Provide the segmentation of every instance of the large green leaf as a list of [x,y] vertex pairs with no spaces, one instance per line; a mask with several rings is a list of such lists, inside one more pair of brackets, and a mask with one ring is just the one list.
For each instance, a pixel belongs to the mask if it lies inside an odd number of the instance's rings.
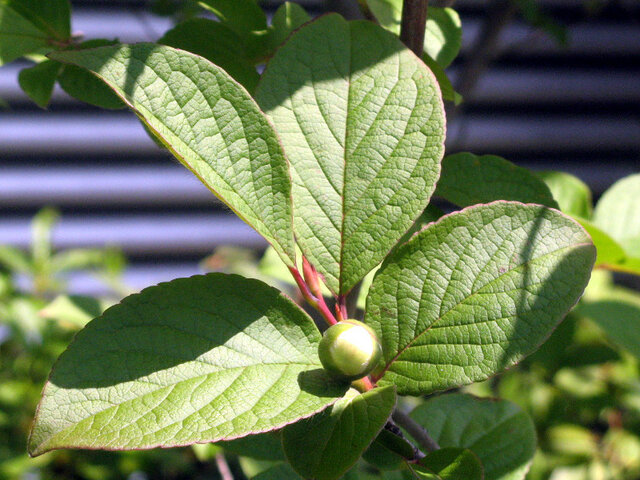
[[532,419],[515,404],[504,400],[482,399],[460,394],[452,394],[436,397],[419,406],[411,412],[411,417],[426,429],[441,447],[468,448],[476,454],[482,463],[486,480],[523,480],[535,453],[536,443],[535,428]]
[[325,15],[297,31],[274,56],[263,75],[256,94],[259,103],[275,124],[292,165],[294,229],[302,252],[324,277],[329,288],[335,293],[346,293],[369,271],[378,264],[426,207],[438,177],[445,130],[443,105],[434,76],[396,37],[370,22],[348,22],[337,15]]
[[380,385],[395,384],[401,394],[424,394],[482,380],[514,364],[537,348],[549,335],[579,298],[588,282],[595,258],[595,249],[587,233],[577,223],[555,210],[540,206],[509,202],[496,202],[469,208],[442,218],[418,234],[388,257],[374,279],[367,301],[365,321],[375,329],[382,343],[384,359],[383,367],[376,375]]
[[442,162],[442,171],[435,195],[440,196],[459,206],[464,207],[480,203],[486,203],[497,200],[513,200],[525,203],[535,203],[555,208],[559,207],[544,182],[529,170],[522,168],[500,157],[492,155],[479,156],[466,152],[446,156]]
[[[457,56],[461,47],[462,35],[462,28],[460,18],[456,11],[451,8],[442,8],[429,6],[424,41],[424,52],[437,62],[442,68],[446,68]],[[403,0],[366,0],[368,6],[380,24],[390,31],[396,34],[400,33],[403,4]]]
[[483,467],[478,457],[471,450],[462,448],[447,447],[431,452],[412,467],[418,478],[429,480],[484,480],[484,472]]
[[375,388],[363,394],[352,389],[329,409],[315,416],[286,427],[283,431],[283,445],[286,456],[293,468],[303,477],[318,480],[337,480],[354,465],[386,423],[396,403],[396,396],[394,387]]
[[311,18],[308,14],[299,4],[286,1],[277,10],[274,15],[272,21],[268,34],[268,41],[269,51],[273,51],[281,45],[294,30],[311,20]]
[[4,64],[12,61],[27,54],[45,51],[49,48],[49,38],[47,34],[41,30],[19,12],[15,8],[15,3],[8,0],[0,0],[0,66]]
[[250,92],[254,90],[259,80],[259,76],[254,66],[248,57],[243,39],[226,25],[204,18],[192,18],[179,24],[164,34],[158,43],[189,51],[205,58],[222,68]]
[[593,217],[593,223],[610,235],[622,245],[630,256],[640,256],[640,174],[634,174],[620,180],[607,190],[597,203]]
[[93,72],[110,86],[167,146],[178,159],[239,216],[267,239],[287,264],[292,265],[295,257],[291,219],[291,186],[287,162],[274,129],[245,90],[224,71],[199,56],[169,47],[150,44],[136,44],[57,53],[50,55],[55,59],[80,66]]
[[588,186],[580,179],[570,174],[559,171],[550,171],[545,171],[537,172],[537,174],[547,185],[562,211],[568,214],[586,219],[591,218],[593,208],[592,203],[592,195]]
[[347,388],[335,384],[326,377],[316,356],[320,334],[310,318],[289,299],[261,282],[234,275],[210,274],[164,283],[127,298],[87,325],[59,359],[46,385],[29,441],[29,452],[34,456],[56,448],[132,449],[175,446],[235,438],[276,429],[321,410],[341,396]]

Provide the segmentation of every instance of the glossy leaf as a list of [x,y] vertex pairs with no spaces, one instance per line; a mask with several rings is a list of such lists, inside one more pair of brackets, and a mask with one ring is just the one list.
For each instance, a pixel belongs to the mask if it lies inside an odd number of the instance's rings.
[[447,447],[429,453],[426,457],[422,459],[412,468],[418,478],[430,480],[484,480],[484,469],[478,457],[470,449]]
[[273,121],[281,137],[292,167],[294,226],[297,241],[303,253],[323,276],[328,287],[335,293],[346,293],[369,271],[379,263],[426,207],[439,174],[439,163],[443,152],[444,130],[443,104],[433,74],[397,38],[370,22],[348,22],[337,15],[325,15],[297,31],[272,59],[263,75],[256,94],[259,104]]
[[62,67],[58,62],[47,60],[20,71],[18,78],[21,89],[41,108],[46,108],[50,101],[58,74]]
[[243,39],[226,25],[204,18],[193,18],[179,24],[164,34],[158,43],[182,49],[202,56],[223,69],[250,92],[254,90],[259,80],[259,76],[254,66],[248,57]]
[[290,181],[287,162],[274,129],[247,92],[221,69],[201,57],[169,47],[150,44],[136,44],[56,53],[53,57],[61,61],[77,65],[92,71],[110,86],[168,147],[176,157],[228,206],[269,241],[287,264],[292,265],[295,257],[291,221]]
[[580,297],[588,281],[595,258],[595,249],[587,233],[571,219],[550,208],[513,202],[497,202],[468,208],[441,218],[400,247],[385,261],[375,278],[368,297],[365,322],[374,328],[383,344],[384,366],[376,375],[380,385],[395,384],[400,394],[425,394],[485,379],[514,364],[535,350],[549,335]]
[[202,0],[198,3],[203,7],[211,11],[226,25],[240,35],[245,35],[252,31],[259,30],[265,30],[267,27],[266,17],[262,9],[255,0]]
[[640,215],[640,174],[634,174],[620,180],[607,190],[597,203],[593,217],[593,223],[623,245],[628,253],[640,251]]
[[210,274],[164,283],[127,298],[87,325],[59,359],[46,385],[29,441],[29,453],[36,455],[58,448],[138,449],[175,446],[224,440],[277,429],[322,410],[343,394],[346,388],[329,381],[316,357],[320,334],[310,318],[289,299],[261,282],[234,275]]
[[415,447],[409,443],[406,439],[391,431],[385,427],[379,434],[363,455],[363,459],[373,465],[380,470],[394,470],[399,469],[405,466],[406,460],[414,459],[416,455]]
[[[443,68],[447,67],[458,54],[461,47],[462,33],[461,21],[456,11],[451,8],[444,8],[434,7],[430,5],[428,11],[424,44],[424,52],[433,59]],[[403,0],[366,0],[368,7],[381,25],[390,31],[396,34],[400,33],[403,4]]]
[[351,388],[345,396],[324,412],[286,427],[283,431],[283,445],[286,457],[291,465],[302,477],[317,480],[337,480],[354,465],[388,420],[396,402],[395,390],[391,387],[374,389],[362,394]]
[[578,178],[570,174],[563,172],[550,170],[546,171],[537,172],[537,174],[547,185],[562,211],[570,215],[587,219],[591,218],[593,209],[592,204],[592,195],[588,186]]
[[492,155],[479,156],[466,152],[446,156],[442,162],[442,171],[435,194],[458,206],[465,207],[480,203],[486,203],[497,200],[513,200],[525,203],[535,203],[555,208],[558,206],[549,189],[542,180],[528,170],[520,167],[500,157]]
[[410,416],[426,429],[442,448],[450,447],[470,449],[480,460],[484,468],[484,479],[489,480],[520,480],[524,479],[534,455],[536,446],[536,436],[534,424],[530,417],[515,404],[505,400],[483,399],[461,394],[451,394],[432,398],[412,411]]

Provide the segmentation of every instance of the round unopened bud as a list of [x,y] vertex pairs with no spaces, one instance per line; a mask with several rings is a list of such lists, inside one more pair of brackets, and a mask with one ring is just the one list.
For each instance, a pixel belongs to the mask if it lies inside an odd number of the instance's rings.
[[356,320],[348,319],[332,326],[326,330],[319,344],[319,358],[324,368],[331,374],[346,381],[351,381],[363,377],[372,371],[380,360],[382,352],[380,344],[373,330],[362,322]]

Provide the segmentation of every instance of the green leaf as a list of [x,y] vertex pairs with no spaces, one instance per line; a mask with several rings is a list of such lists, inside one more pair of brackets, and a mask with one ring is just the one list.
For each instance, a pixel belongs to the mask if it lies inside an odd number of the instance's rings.
[[252,31],[267,29],[267,21],[263,9],[253,0],[202,0],[198,2],[202,7],[213,12],[220,20],[223,23],[239,34],[243,36]]
[[[446,68],[457,56],[461,47],[462,35],[462,28],[460,18],[456,11],[451,8],[442,8],[429,6],[425,33],[424,52],[438,63],[442,68]],[[367,4],[381,26],[398,35],[400,31],[403,6],[403,0],[367,0]]]
[[357,461],[386,423],[396,403],[396,396],[394,387],[374,389],[362,394],[353,389],[349,390],[346,396],[337,402],[329,409],[313,417],[288,426],[283,431],[283,445],[286,457],[294,469],[303,477],[318,480],[335,480],[341,478]]
[[484,480],[484,470],[482,464],[477,456],[470,449],[448,447],[431,452],[423,459],[422,459],[412,468],[419,478],[433,480]]
[[525,203],[535,203],[555,208],[559,207],[545,183],[529,170],[522,168],[500,157],[492,155],[477,156],[466,152],[446,156],[442,162],[442,171],[435,194],[458,206],[465,207],[480,203],[486,203],[497,200],[513,200]]
[[17,12],[42,32],[49,38],[62,42],[68,41],[70,37],[70,17],[71,9],[69,0],[2,0],[0,3],[0,9],[2,3],[6,4]]
[[157,43],[189,51],[205,58],[223,69],[250,92],[254,91],[259,79],[259,76],[254,66],[248,57],[243,39],[226,25],[203,18],[194,18],[183,22],[167,32]]
[[400,394],[420,395],[482,380],[518,362],[541,344],[578,300],[588,282],[595,258],[595,249],[587,233],[575,222],[557,211],[538,205],[526,205],[514,202],[497,202],[468,208],[444,217],[416,235],[387,258],[375,278],[368,297],[365,322],[375,329],[383,346],[384,366],[376,375],[380,385],[395,384]]
[[562,171],[545,171],[537,172],[537,175],[545,182],[562,211],[570,215],[587,219],[591,218],[593,208],[592,205],[592,195],[588,186],[578,178]]
[[621,265],[625,260],[626,256],[623,248],[612,238],[608,234],[604,232],[589,221],[579,218],[575,219],[582,225],[585,230],[589,233],[596,248],[597,252],[596,266],[600,266]]
[[57,322],[65,327],[74,329],[83,327],[94,318],[102,314],[111,304],[110,302],[86,296],[70,295],[60,295],[39,312],[40,316]]
[[50,101],[55,83],[57,77],[62,67],[59,63],[50,60],[47,60],[28,68],[21,70],[18,77],[20,87],[36,104],[42,108],[46,108]]
[[287,264],[293,265],[295,257],[291,218],[291,186],[287,162],[275,131],[248,93],[221,69],[201,57],[165,46],[150,44],[136,44],[51,54],[55,59],[80,66],[92,71],[110,86],[168,147],[181,163],[194,173],[203,183],[244,220],[268,240]]
[[0,66],[10,62],[27,54],[46,51],[49,49],[49,38],[47,34],[43,32],[28,19],[20,13],[16,7],[17,5],[19,9],[19,2],[4,0],[0,0]]
[[33,263],[36,270],[49,262],[51,258],[51,233],[60,216],[58,211],[49,207],[45,207],[36,213],[31,223],[31,247]]
[[460,18],[457,12],[451,8],[447,8],[429,7],[425,33],[424,52],[439,63],[441,67],[446,68],[457,56],[460,50],[462,41],[462,27]]
[[463,97],[459,93],[455,91],[453,86],[445,71],[437,62],[427,55],[425,54],[422,58],[425,63],[431,70],[438,81],[443,99],[452,102],[457,106],[463,101]]
[[29,441],[29,454],[36,455],[58,448],[142,449],[229,440],[249,434],[271,431],[318,412],[342,396],[346,388],[328,380],[316,356],[320,334],[310,318],[296,305],[278,291],[260,282],[234,275],[210,274],[164,283],[127,298],[87,325],[59,359],[45,387]]
[[[122,100],[101,80],[86,70],[73,65],[64,65],[58,79],[60,86],[67,94],[76,99],[89,104],[102,108],[112,110],[122,109],[126,107]],[[95,39],[83,43],[77,46],[78,49],[90,49],[98,47],[115,45],[115,42],[102,39]]]
[[431,72],[397,38],[370,22],[361,21],[349,22],[334,14],[324,16],[300,29],[276,53],[263,75],[256,94],[259,103],[275,124],[291,163],[294,228],[299,246],[306,257],[324,277],[327,286],[335,293],[346,294],[369,271],[379,263],[426,207],[437,180],[444,139],[444,111],[436,81]]
[[269,48],[273,51],[281,45],[289,36],[293,31],[312,19],[305,10],[301,6],[296,3],[289,2],[285,2],[278,8],[273,17],[271,25],[269,29],[269,36],[268,38]]
[[482,399],[460,394],[451,394],[432,398],[412,411],[410,416],[426,429],[442,448],[452,447],[469,449],[475,453],[483,464],[485,480],[519,480],[524,479],[534,455],[536,446],[536,436],[534,424],[530,417],[515,404],[504,400]]
[[24,252],[14,247],[7,245],[0,245],[0,266],[4,267],[13,273],[33,273],[33,266],[30,259],[28,257]]
[[252,480],[302,480],[300,476],[287,464],[280,464],[265,471],[252,478]]
[[640,174],[634,174],[619,180],[603,194],[596,206],[593,217],[593,223],[607,233],[621,244],[625,246],[628,253],[637,253],[636,249],[640,250],[640,246],[636,243],[640,238]]
[[623,347],[638,358],[640,358],[640,295],[634,291],[612,286],[599,292],[597,300],[583,300],[576,308],[576,313],[592,320],[618,345]]

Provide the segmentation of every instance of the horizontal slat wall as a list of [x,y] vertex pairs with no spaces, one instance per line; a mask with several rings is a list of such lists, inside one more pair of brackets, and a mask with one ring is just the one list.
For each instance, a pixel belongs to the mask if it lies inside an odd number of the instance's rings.
[[[198,272],[198,260],[220,245],[233,244],[256,248],[265,247],[262,239],[229,212],[198,181],[150,141],[135,118],[127,112],[105,112],[78,103],[56,88],[50,110],[42,112],[27,99],[17,85],[17,73],[28,63],[16,62],[0,69],[0,96],[9,102],[12,110],[0,112],[0,242],[25,247],[29,244],[29,220],[41,205],[60,206],[64,217],[53,233],[57,248],[119,244],[132,260],[124,280],[134,288]],[[543,0],[539,2],[568,24],[570,43],[565,47],[517,20],[504,28],[496,47],[497,58],[479,80],[473,93],[466,98],[464,111],[448,127],[447,147],[450,152],[462,150],[500,154],[528,168],[566,170],[584,179],[598,194],[624,175],[640,171],[640,4],[636,1],[618,0],[594,18],[585,13],[583,0]],[[154,41],[171,25],[170,20],[148,14],[147,2],[134,0],[74,1],[73,29],[89,38],[116,38],[124,42]],[[462,56],[449,70],[454,82],[459,76],[484,25],[486,2],[459,0],[455,3],[462,15],[464,30]],[[101,284],[82,273],[72,276],[71,288],[80,293],[97,292]],[[326,2],[310,0],[303,2],[315,15],[322,12]],[[279,2],[267,1],[272,10]]]

